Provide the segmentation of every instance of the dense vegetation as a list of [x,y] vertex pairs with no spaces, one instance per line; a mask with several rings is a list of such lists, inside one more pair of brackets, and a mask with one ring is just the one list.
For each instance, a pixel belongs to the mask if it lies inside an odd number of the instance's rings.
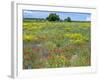
[[90,47],[91,43],[90,38],[90,29],[91,27],[90,22],[73,22],[61,21],[63,22],[55,21],[49,21],[43,20],[39,21],[31,20],[26,20],[24,21],[23,22],[23,57],[23,68],[25,69],[42,68],[50,68],[67,67],[84,66],[89,66],[91,64],[90,61],[91,56]]
[[59,15],[51,13],[52,14],[48,14],[50,15],[46,18],[48,21],[60,21]]

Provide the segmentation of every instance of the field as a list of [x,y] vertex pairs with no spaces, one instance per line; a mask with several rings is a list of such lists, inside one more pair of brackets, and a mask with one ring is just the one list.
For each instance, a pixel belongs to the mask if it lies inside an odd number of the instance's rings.
[[61,21],[63,22],[57,21],[41,21],[29,20],[25,20],[27,21],[23,21],[23,69],[28,69],[45,68],[51,68],[68,67],[73,67],[90,66],[91,64],[91,30],[90,32],[91,27],[91,23],[89,22],[71,22]]

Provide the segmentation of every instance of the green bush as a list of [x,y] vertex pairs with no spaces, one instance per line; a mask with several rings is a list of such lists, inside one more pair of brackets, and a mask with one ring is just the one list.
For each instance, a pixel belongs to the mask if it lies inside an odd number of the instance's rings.
[[46,19],[49,21],[59,21],[60,20],[59,15],[52,13],[50,14],[49,15]]

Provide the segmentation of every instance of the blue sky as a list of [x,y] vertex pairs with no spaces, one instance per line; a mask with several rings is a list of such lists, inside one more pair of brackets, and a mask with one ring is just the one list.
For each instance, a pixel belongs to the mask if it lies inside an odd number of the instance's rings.
[[59,12],[45,11],[36,11],[28,10],[24,10],[23,13],[23,17],[26,18],[45,18],[51,13],[57,13],[55,14],[59,15],[60,19],[64,20],[65,18],[70,17],[71,17],[72,20],[79,21],[91,21],[91,14],[89,13],[81,13],[67,12]]

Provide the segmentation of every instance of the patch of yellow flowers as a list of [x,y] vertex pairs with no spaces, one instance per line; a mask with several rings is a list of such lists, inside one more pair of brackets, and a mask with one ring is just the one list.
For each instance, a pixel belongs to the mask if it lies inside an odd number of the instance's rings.
[[70,41],[73,43],[80,44],[80,43],[84,43],[86,40],[85,41],[85,36],[81,35],[83,34],[76,33],[72,33],[70,34],[64,34],[65,37],[71,39]]
[[33,41],[38,39],[36,35],[24,35],[23,38],[23,40],[28,41]]
[[73,33],[69,34],[65,34],[65,37],[73,39],[79,39],[83,38],[82,34],[76,33]]

